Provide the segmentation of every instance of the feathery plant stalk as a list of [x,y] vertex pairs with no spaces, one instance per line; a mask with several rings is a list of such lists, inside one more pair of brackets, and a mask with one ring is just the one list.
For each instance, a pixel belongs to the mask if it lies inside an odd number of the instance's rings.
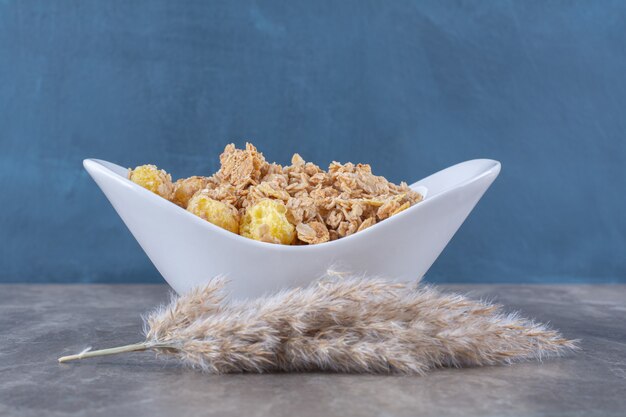
[[130,352],[150,350],[174,356],[186,365],[211,373],[293,371],[315,371],[422,374],[435,367],[493,365],[560,355],[569,350],[577,349],[575,341],[565,339],[556,331],[513,314],[505,314],[499,306],[452,294],[443,294],[428,286],[414,286],[375,279],[329,277],[318,281],[307,287],[282,291],[272,296],[241,302],[225,301],[223,289],[226,281],[215,278],[205,286],[172,300],[169,305],[160,307],[144,318],[145,342],[61,357],[59,362]]

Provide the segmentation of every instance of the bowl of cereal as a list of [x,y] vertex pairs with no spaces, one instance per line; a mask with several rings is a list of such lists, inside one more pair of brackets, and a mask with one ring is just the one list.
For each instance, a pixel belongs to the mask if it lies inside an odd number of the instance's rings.
[[478,159],[464,162],[445,169],[412,184],[394,184],[382,177],[374,175],[369,165],[332,162],[326,171],[295,154],[289,166],[268,163],[252,144],[247,144],[244,150],[228,145],[220,157],[221,167],[214,175],[178,179],[174,182],[169,174],[153,165],[143,165],[130,169],[103,160],[85,159],[84,167],[99,186],[160,273],[176,292],[183,293],[219,275],[229,278],[228,290],[233,298],[255,297],[281,289],[304,285],[322,276],[331,268],[356,274],[388,277],[402,281],[419,281],[433,263],[500,172],[500,162],[487,159]]

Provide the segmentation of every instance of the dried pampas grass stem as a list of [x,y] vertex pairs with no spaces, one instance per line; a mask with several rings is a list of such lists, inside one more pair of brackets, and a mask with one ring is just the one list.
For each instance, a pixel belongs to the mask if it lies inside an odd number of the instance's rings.
[[243,302],[229,302],[224,299],[224,279],[215,279],[205,286],[173,300],[168,306],[161,307],[144,317],[145,342],[97,351],[86,350],[78,354],[59,358],[60,362],[135,351],[151,350],[176,357],[186,365],[212,373],[292,371],[314,371],[423,374],[435,367],[492,365],[559,355],[576,347],[575,342],[563,338],[558,332],[514,314],[505,314],[500,306],[472,300],[460,295],[439,293],[433,287],[393,283],[382,279],[344,278],[331,277],[323,279],[305,288],[286,290],[271,296]]

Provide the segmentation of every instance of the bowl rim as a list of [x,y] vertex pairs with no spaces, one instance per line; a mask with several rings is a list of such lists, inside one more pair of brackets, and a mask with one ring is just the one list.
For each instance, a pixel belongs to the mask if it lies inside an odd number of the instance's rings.
[[[94,158],[83,159],[83,164],[86,170],[96,169],[110,178],[123,184],[158,204],[162,205],[170,210],[174,209],[179,215],[187,216],[199,225],[211,231],[244,244],[255,246],[261,249],[268,249],[282,251],[305,251],[326,250],[341,245],[352,242],[356,239],[363,238],[377,231],[381,223],[389,224],[399,221],[410,213],[414,213],[421,207],[428,204],[432,201],[437,201],[447,194],[478,180],[494,172],[499,173],[501,163],[496,160],[484,158],[473,159],[459,163],[443,169],[411,184],[408,188],[415,189],[421,187],[425,189],[426,194],[422,200],[406,209],[359,232],[331,241],[316,244],[302,245],[285,245],[254,240],[226,230],[201,218],[172,202],[129,180],[126,176],[122,176],[108,166],[113,166],[127,172],[129,169],[108,161]],[[467,163],[480,161],[492,163],[490,167],[480,173],[434,195],[429,195],[429,189],[419,183],[445,170]]]

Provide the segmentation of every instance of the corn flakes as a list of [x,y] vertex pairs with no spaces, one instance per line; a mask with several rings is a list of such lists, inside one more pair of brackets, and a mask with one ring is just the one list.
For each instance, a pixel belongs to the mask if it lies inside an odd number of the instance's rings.
[[398,185],[392,183],[383,177],[374,175],[369,164],[360,164],[332,162],[327,171],[295,154],[291,160],[291,165],[285,166],[267,162],[262,154],[249,142],[244,149],[238,149],[232,144],[227,145],[220,157],[221,167],[212,177],[192,177],[179,180],[173,185],[168,174],[152,165],[148,165],[131,170],[128,178],[217,225],[246,237],[271,243],[292,244],[318,244],[338,239],[359,232],[391,217],[421,201],[424,197],[403,182]]
[[242,236],[261,241],[271,243],[292,244],[295,238],[295,228],[288,220],[286,216],[287,209],[283,203],[277,200],[265,199],[246,209],[242,219],[240,232]]
[[239,216],[237,210],[230,204],[215,200],[211,198],[203,191],[198,191],[189,201],[187,210],[192,213],[215,225],[237,234],[239,233]]
[[163,170],[159,170],[155,165],[147,164],[128,170],[128,179],[156,194],[166,199],[170,199],[174,188],[170,174]]

